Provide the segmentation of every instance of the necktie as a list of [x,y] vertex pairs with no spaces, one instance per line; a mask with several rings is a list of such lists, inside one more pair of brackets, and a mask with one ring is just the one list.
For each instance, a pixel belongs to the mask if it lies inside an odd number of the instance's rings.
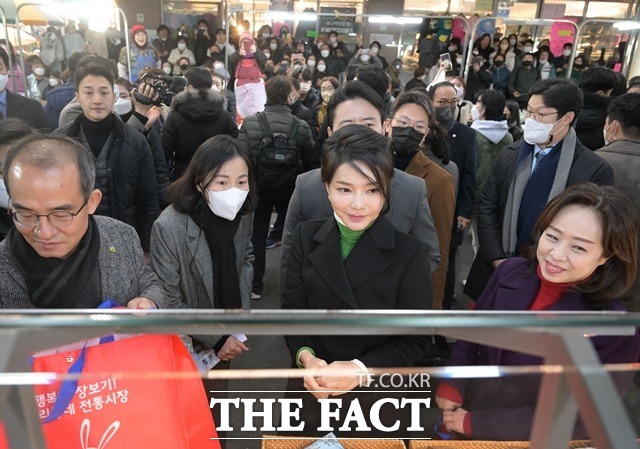
[[546,156],[547,154],[542,151],[539,151],[535,156],[537,162],[535,167],[533,171],[535,172],[538,168],[540,165],[542,161]]

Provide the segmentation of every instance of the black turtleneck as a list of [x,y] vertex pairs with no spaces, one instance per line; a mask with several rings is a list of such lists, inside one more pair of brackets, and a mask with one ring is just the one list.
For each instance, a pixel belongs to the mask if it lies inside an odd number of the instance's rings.
[[409,155],[403,155],[401,156],[397,154],[394,154],[394,167],[402,171],[406,171],[407,168],[410,162],[413,158],[415,156],[415,152]]
[[93,154],[98,157],[114,127],[114,119],[113,114],[109,114],[105,119],[97,122],[92,121],[83,114],[82,117],[82,130]]

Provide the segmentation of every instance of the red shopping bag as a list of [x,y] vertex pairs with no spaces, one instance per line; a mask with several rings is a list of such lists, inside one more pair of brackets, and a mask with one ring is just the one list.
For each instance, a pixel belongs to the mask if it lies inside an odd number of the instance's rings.
[[[69,380],[48,385],[35,386],[36,400],[48,449],[155,449],[159,448],[184,449],[221,449],[202,382],[196,375],[196,368],[188,351],[177,335],[143,335],[66,352],[34,358],[34,372],[81,372],[88,375],[75,382]],[[9,447],[0,428],[0,449]],[[164,373],[139,379],[149,373]],[[184,377],[184,373],[194,373],[193,377]]]

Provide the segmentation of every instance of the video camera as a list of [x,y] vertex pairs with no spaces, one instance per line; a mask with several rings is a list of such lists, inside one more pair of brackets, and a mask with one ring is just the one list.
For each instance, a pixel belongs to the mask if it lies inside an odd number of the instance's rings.
[[[152,105],[159,106],[163,104],[170,106],[173,96],[178,93],[184,90],[187,85],[187,81],[186,78],[178,76],[163,76],[147,73],[140,78],[136,84],[136,89],[134,96],[136,101],[144,105]],[[158,97],[155,100],[147,97],[138,92],[138,87],[142,83],[152,86]]]

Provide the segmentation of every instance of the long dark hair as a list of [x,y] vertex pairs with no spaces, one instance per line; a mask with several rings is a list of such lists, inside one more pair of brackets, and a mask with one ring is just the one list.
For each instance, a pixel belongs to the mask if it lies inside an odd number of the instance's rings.
[[[602,230],[603,257],[609,258],[604,264],[598,267],[588,279],[573,288],[581,293],[592,306],[600,306],[613,299],[629,299],[623,296],[632,286],[636,276],[638,251],[637,244],[638,222],[635,209],[630,200],[618,190],[609,186],[599,186],[593,183],[584,182],[569,187],[552,200],[545,208],[534,226],[532,233],[536,242],[562,209],[575,205],[591,209],[599,218]],[[537,263],[535,256],[536,244],[522,254],[533,261],[534,267]]]
[[240,212],[246,214],[252,212],[257,204],[257,188],[255,182],[250,152],[247,146],[238,140],[226,135],[219,135],[206,140],[196,151],[188,167],[181,177],[167,188],[167,199],[179,213],[191,214],[206,205],[206,199],[202,193],[217,175],[223,165],[236,157],[241,157],[248,166],[249,174],[249,193]]

